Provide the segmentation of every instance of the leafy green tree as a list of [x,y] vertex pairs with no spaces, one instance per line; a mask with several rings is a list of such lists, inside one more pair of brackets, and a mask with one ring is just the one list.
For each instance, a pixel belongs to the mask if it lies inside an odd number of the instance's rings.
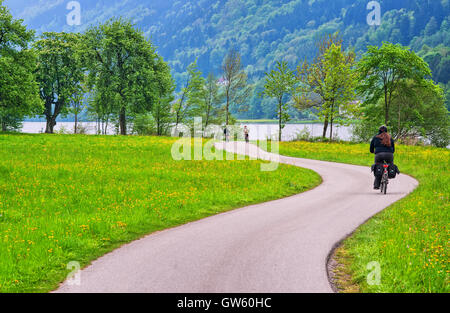
[[152,114],[150,113],[145,113],[141,114],[137,114],[133,116],[132,129],[132,134],[136,134],[140,136],[145,136],[154,135],[156,134],[156,130],[155,121]]
[[187,76],[185,84],[180,93],[178,98],[174,104],[173,110],[175,114],[175,128],[182,123],[187,123],[191,122],[196,115],[200,115],[200,109],[204,104],[204,93],[205,79],[201,76],[202,74],[198,69],[197,62],[195,61],[189,65],[187,69]]
[[[155,103],[152,109],[151,113],[154,119],[155,123],[156,135],[160,136],[169,134],[169,128],[173,121],[173,115],[171,110],[172,106],[172,103],[174,99],[173,94],[175,87],[174,83],[171,77],[167,75],[162,75],[161,79],[158,80],[160,87],[158,90],[159,92],[159,98]],[[165,73],[163,70],[159,73]]]
[[39,98],[39,92],[34,73],[36,66],[36,56],[34,52],[28,49],[28,44],[34,37],[34,32],[26,29],[21,20],[14,20],[8,9],[2,5],[2,1],[0,0],[0,131],[14,130],[20,128],[21,122],[25,116],[36,114],[42,109],[41,102]]
[[393,99],[392,106],[391,128],[396,138],[403,139],[410,137],[423,137],[429,139],[432,144],[439,147],[447,147],[450,143],[450,124],[449,113],[445,105],[444,98],[444,93],[440,86],[435,84],[431,80],[427,80],[423,85],[418,85],[413,82],[408,80],[402,82]]
[[[396,140],[405,141],[411,138],[426,138],[434,145],[440,147],[446,147],[450,142],[449,126],[450,128],[449,113],[444,103],[444,98],[443,91],[439,86],[428,80],[424,84],[420,85],[411,80],[405,80],[400,82],[398,88],[393,95],[390,110],[390,119],[391,123],[389,128],[390,132]],[[384,117],[383,107],[384,103],[381,98],[377,103],[367,105],[363,108],[361,121],[356,129],[355,133],[359,139],[366,141],[370,139],[377,130]]]
[[[142,85],[142,91],[145,101],[153,103],[151,111],[143,114],[142,124],[145,128],[147,125],[147,134],[152,134],[160,136],[168,134],[170,126],[173,122],[172,105],[174,98],[173,94],[174,92],[175,86],[172,76],[167,74],[170,72],[169,66],[161,59],[155,67],[156,71],[154,72],[155,78],[154,83],[150,82]],[[136,118],[132,123],[136,125]],[[146,121],[150,124],[145,125]]]
[[18,114],[16,110],[7,110],[4,108],[0,108],[0,130],[1,132],[18,131],[21,127],[22,129],[23,123],[22,125],[23,118],[22,114]]
[[174,113],[175,124],[174,129],[177,129],[178,125],[181,124],[186,117],[189,116],[189,109],[188,102],[187,102],[189,90],[190,80],[190,76],[188,73],[188,77],[184,86],[178,95],[178,99],[175,100],[172,110]]
[[[159,99],[161,93],[156,91],[170,90],[170,87],[161,88],[161,76],[170,77],[170,72],[163,59],[157,55],[155,48],[150,41],[146,40],[142,31],[136,29],[131,22],[120,19],[112,19],[104,24],[89,29],[84,36],[84,46],[85,56],[88,61],[89,79],[88,87],[95,89],[97,94],[96,101],[112,101],[111,108],[117,118],[121,136],[127,134],[127,122],[128,116],[151,111],[152,107]],[[110,106],[102,103],[102,107]],[[164,82],[171,81],[165,78]]]
[[384,124],[389,126],[390,122],[389,112],[394,93],[398,90],[400,83],[406,79],[411,80],[416,84],[421,85],[431,74],[429,67],[424,60],[411,51],[399,44],[393,44],[385,42],[381,48],[374,46],[370,46],[358,64],[359,81],[361,82],[358,88],[361,95],[365,97],[365,104],[377,103],[380,98],[384,97]]
[[72,97],[69,109],[69,112],[73,114],[74,116],[74,133],[77,134],[78,132],[78,117],[83,111],[85,107],[84,98],[85,100],[85,89],[82,85],[81,88],[74,93]]
[[37,78],[40,88],[40,96],[44,103],[44,110],[41,114],[46,118],[47,121],[45,133],[53,133],[56,120],[59,115],[67,115],[70,110],[70,104],[82,91],[82,84],[84,77],[84,71],[82,65],[79,47],[80,41],[80,34],[46,32],[40,37],[42,38],[33,44],[38,53],[38,65]]
[[222,80],[224,86],[225,94],[225,125],[228,126],[230,121],[230,111],[233,106],[238,111],[248,111],[247,107],[243,105],[249,96],[251,89],[247,82],[247,75],[243,69],[240,53],[236,49],[231,49],[224,59],[222,66],[223,73]]
[[205,106],[205,96],[204,98],[205,91],[205,87],[206,81],[202,76],[202,72],[198,68],[196,60],[188,68],[189,78],[190,76],[189,85],[189,91],[187,94],[187,105],[189,108],[189,117],[190,121],[193,117],[200,117],[202,114],[202,110]]
[[106,135],[110,121],[112,121],[114,117],[114,110],[113,103],[114,105],[114,100],[111,95],[106,88],[101,88],[101,86],[97,84],[96,88],[89,93],[88,100],[87,110],[88,116],[96,121],[98,134]]
[[326,101],[325,100],[324,109],[321,113],[329,118],[330,126],[330,142],[332,139],[333,133],[333,123],[337,117],[353,116],[357,109],[357,105],[354,101],[356,97],[355,90],[357,83],[354,71],[353,70],[353,60],[349,61],[342,50],[342,46],[337,46],[333,43],[324,55],[324,70],[326,74],[323,89]]
[[442,84],[441,86],[444,91],[444,95],[447,109],[450,111],[450,81],[445,85]]
[[290,119],[289,112],[288,114],[289,105],[288,103],[289,99],[293,93],[297,82],[296,78],[293,72],[288,67],[286,62],[276,62],[276,70],[271,70],[271,72],[266,74],[265,84],[263,94],[269,97],[275,98],[277,102],[277,114],[279,125],[279,141],[281,141],[282,135],[282,130]]
[[[329,88],[327,88],[327,77],[329,76],[330,66],[326,66],[326,60],[325,56],[333,45],[340,48],[342,45],[342,40],[337,32],[322,38],[318,43],[318,54],[314,60],[310,63],[305,61],[297,67],[297,78],[299,83],[295,97],[295,105],[298,110],[313,109],[318,110],[318,115],[324,122],[322,138],[325,138],[330,122],[330,113],[334,112],[334,109],[330,111],[330,105],[334,100],[329,98]],[[343,58],[341,66],[348,68],[354,67],[355,54],[352,50],[347,52],[342,52]]]
[[160,97],[154,104],[151,111],[146,113],[140,114],[136,114],[133,118],[133,133],[140,135],[154,135],[161,136],[170,134],[169,130],[174,120],[174,117],[171,110],[172,108],[173,94],[165,97]]
[[224,98],[224,94],[218,84],[216,78],[213,73],[210,73],[206,79],[203,94],[204,102],[203,100],[203,105],[201,108],[201,114],[204,128],[211,124],[222,124],[224,121],[224,116],[223,111],[220,107],[222,103]]
[[152,111],[152,115],[154,119],[155,123],[156,135],[161,136],[169,134],[169,129],[171,124],[173,120],[173,116],[170,111],[172,104],[171,105],[172,98],[166,97],[167,98],[162,98],[158,100],[158,101],[154,106]]
[[440,83],[447,84],[450,80],[450,47],[447,47],[441,44],[433,48],[431,48],[426,45],[425,44],[422,48],[417,54],[424,59],[424,61],[428,63],[433,74],[433,80]]
[[439,28],[435,17],[433,15],[430,20],[426,26],[424,32],[425,35],[430,36],[434,34]]

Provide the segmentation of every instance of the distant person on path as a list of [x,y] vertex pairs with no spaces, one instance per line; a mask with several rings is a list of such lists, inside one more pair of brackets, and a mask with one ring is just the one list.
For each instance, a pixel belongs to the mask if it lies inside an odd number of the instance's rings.
[[225,126],[224,131],[224,139],[227,143],[228,141],[228,133],[227,126]]
[[249,143],[249,130],[246,125],[245,127],[244,125],[244,134],[246,143]]
[[[388,130],[386,126],[381,126],[379,129],[379,133],[372,140],[370,146],[370,152],[375,154],[375,163],[383,163],[384,161],[389,164],[392,164],[394,160],[395,145],[394,141],[390,135],[388,134]],[[376,177],[374,183],[374,189],[379,189],[381,182],[381,177]]]

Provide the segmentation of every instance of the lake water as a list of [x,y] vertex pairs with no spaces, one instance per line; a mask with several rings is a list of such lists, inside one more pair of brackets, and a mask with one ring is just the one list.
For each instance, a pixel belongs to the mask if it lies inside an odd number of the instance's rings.
[[[23,133],[45,133],[46,124],[45,122],[24,122],[22,130]],[[54,129],[54,133],[64,130],[65,133],[74,133],[74,128],[75,122],[57,122],[57,123]],[[82,122],[78,124],[80,128],[80,125],[86,129],[86,134],[97,134],[97,124],[94,122]],[[108,135],[114,135],[116,132],[114,127],[108,127]]]
[[[323,124],[287,124],[282,132],[282,141],[291,141],[296,138],[299,133],[306,130],[312,137],[317,137],[322,135],[323,128]],[[246,124],[249,129],[250,140],[264,140],[269,137],[273,137],[277,138],[278,130],[278,124]],[[24,122],[22,130],[23,133],[42,133],[45,131],[46,123],[44,122]],[[350,140],[352,135],[351,129],[350,127],[342,126],[337,127],[333,125],[333,136],[342,140]],[[62,129],[68,133],[73,133],[74,127],[74,122],[58,122],[55,128],[55,133]],[[87,130],[86,134],[97,134],[97,126],[95,122],[82,122],[81,125]],[[114,127],[108,127],[108,134],[113,135],[117,133]],[[329,129],[327,132],[327,138],[329,135]],[[245,125],[241,124],[242,128]]]
[[[310,136],[315,137],[322,136],[323,130],[323,124],[287,124],[282,131],[282,141],[291,141],[297,138],[298,134],[302,132],[308,132]],[[277,138],[278,130],[279,125],[275,124],[246,124],[250,132],[249,131],[250,140],[264,140],[269,137],[273,137]],[[333,125],[333,138],[349,141],[352,136],[352,132],[350,127],[342,126],[337,127]],[[327,133],[327,137],[329,137],[329,127]],[[240,125],[243,127],[244,124]]]

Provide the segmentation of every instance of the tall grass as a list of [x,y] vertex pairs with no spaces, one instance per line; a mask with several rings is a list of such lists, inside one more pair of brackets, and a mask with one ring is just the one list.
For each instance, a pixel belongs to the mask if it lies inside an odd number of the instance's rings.
[[73,260],[84,266],[94,259],[125,243],[149,233],[181,224],[241,206],[291,195],[312,188],[321,182],[320,177],[312,171],[289,166],[281,166],[275,172],[260,172],[261,161],[174,161],[171,156],[173,138],[53,135],[0,135],[0,292],[44,292],[54,289],[68,274],[67,264]]

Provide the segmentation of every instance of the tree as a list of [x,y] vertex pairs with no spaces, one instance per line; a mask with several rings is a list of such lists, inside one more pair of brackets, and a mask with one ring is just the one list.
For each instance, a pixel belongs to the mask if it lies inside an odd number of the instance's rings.
[[175,119],[175,129],[180,123],[190,122],[195,116],[200,114],[200,109],[204,104],[204,91],[205,81],[203,77],[201,76],[202,74],[198,69],[196,60],[189,65],[187,69],[187,76],[186,80],[185,85],[182,89],[178,98],[174,105]]
[[[431,80],[427,80],[421,85],[416,84],[413,80],[405,80],[400,82],[397,90],[393,93],[390,111],[390,119],[391,123],[389,128],[390,132],[396,140],[405,140],[420,137],[428,139],[434,146],[445,147],[450,143],[449,125],[450,127],[449,113],[445,105],[443,91],[439,86],[434,84]],[[384,117],[383,107],[385,102],[381,99],[375,104],[366,105],[363,109],[363,117],[358,128],[356,130],[356,134],[360,139],[365,140],[369,139],[378,128]]]
[[[173,94],[175,86],[172,76],[170,74],[170,67],[158,56],[159,61],[157,63],[154,68],[154,81],[148,81],[147,83],[141,84],[143,97],[146,103],[153,103],[151,111],[143,113],[143,121],[148,124],[143,127],[152,130],[147,133],[160,136],[168,134],[169,127],[173,121],[172,108],[172,103],[174,99]],[[137,123],[135,119],[133,124]]]
[[290,70],[289,70],[286,62],[276,62],[276,70],[271,70],[271,72],[266,74],[264,89],[263,94],[269,97],[274,97],[277,101],[277,115],[279,123],[279,141],[281,141],[282,135],[282,130],[285,126],[286,122],[289,122],[290,117],[287,111],[289,107],[288,104],[288,99],[294,91],[295,85],[297,82],[294,73]]
[[106,135],[109,124],[113,117],[114,110],[113,106],[114,100],[111,95],[106,88],[101,88],[103,87],[97,84],[96,88],[89,93],[87,110],[88,116],[92,117],[96,120],[97,126],[97,132],[100,134]]
[[222,65],[223,74],[222,81],[224,85],[226,102],[225,105],[225,125],[228,126],[230,119],[230,111],[232,105],[239,111],[245,111],[247,108],[243,104],[249,96],[250,88],[247,84],[247,76],[242,67],[241,56],[237,50],[233,49],[226,55]]
[[354,102],[356,95],[354,90],[357,84],[353,68],[353,60],[348,60],[345,54],[342,50],[342,47],[332,44],[326,52],[324,56],[324,72],[326,73],[323,87],[325,98],[324,110],[322,113],[329,117],[330,127],[330,142],[332,139],[333,124],[336,118],[340,116],[348,115],[352,116],[356,110],[357,106]]
[[85,107],[84,100],[84,95],[85,89],[82,87],[74,93],[72,97],[70,105],[69,112],[74,114],[75,123],[74,126],[74,133],[77,134],[78,132],[78,117]]
[[[158,88],[159,99],[155,103],[151,112],[155,122],[156,134],[159,136],[166,135],[173,120],[173,116],[171,110],[172,102],[174,98],[173,94],[175,87],[173,80],[169,75],[163,75],[158,81],[159,90]],[[159,71],[160,74],[166,73],[166,71]]]
[[224,95],[221,91],[216,78],[213,73],[210,73],[207,78],[205,83],[203,95],[204,98],[203,105],[201,108],[201,112],[203,121],[204,128],[211,124],[221,124],[223,121],[222,111],[220,107],[224,97]]
[[[329,35],[318,42],[318,53],[315,59],[310,64],[306,60],[297,67],[297,78],[299,83],[295,97],[295,106],[300,110],[315,108],[319,111],[319,115],[324,122],[322,138],[325,138],[330,121],[330,110],[325,106],[331,103],[327,96],[326,81],[328,73],[325,64],[325,55],[332,45],[338,46],[342,46],[342,40],[337,32],[332,35]],[[343,61],[346,66],[353,67],[355,56],[353,51],[344,52],[344,59]]]
[[188,116],[189,119],[192,119],[194,117],[200,117],[202,114],[202,109],[205,105],[205,80],[202,76],[202,72],[198,68],[196,60],[188,68],[189,78],[190,76],[187,97]]
[[391,127],[393,135],[397,139],[405,139],[409,137],[424,137],[429,139],[432,144],[441,147],[445,147],[450,143],[449,130],[450,123],[449,118],[449,114],[444,102],[444,93],[440,86],[435,84],[430,80],[425,81],[422,85],[418,85],[409,79],[401,82],[398,89],[393,96],[392,102],[391,121]]
[[446,105],[447,108],[450,112],[450,81],[445,85],[441,84],[441,87],[444,91],[444,98]]
[[156,135],[160,136],[167,135],[170,126],[173,120],[173,117],[170,111],[172,98],[161,98],[154,106],[152,113],[155,123]]
[[22,122],[23,118],[22,114],[18,114],[15,110],[7,110],[4,108],[0,108],[0,131],[3,132],[16,131],[22,128]]
[[34,32],[26,29],[21,20],[14,20],[12,16],[6,7],[2,6],[2,1],[0,0],[0,131],[14,130],[20,127],[21,122],[25,116],[38,113],[41,109],[41,102],[39,98],[39,92],[34,73],[36,66],[36,56],[34,52],[28,49],[28,43],[34,38]]
[[[131,115],[150,112],[154,104],[158,101],[161,94],[157,90],[162,90],[160,85],[162,76],[170,77],[169,68],[161,57],[157,55],[154,47],[150,41],[146,40],[142,31],[136,29],[131,22],[120,19],[113,19],[97,27],[90,28],[85,34],[83,47],[88,63],[89,76],[88,85],[90,89],[94,89],[97,94],[96,101],[112,101],[110,105],[103,103],[99,107],[110,107],[117,118],[121,136],[127,134],[127,118]],[[164,86],[163,90],[170,90],[169,86]],[[169,82],[170,78],[162,81]]]
[[398,44],[393,44],[385,42],[381,48],[374,46],[370,46],[358,64],[358,71],[360,84],[358,88],[359,93],[366,98],[365,104],[375,103],[384,96],[384,124],[389,125],[390,121],[389,116],[390,108],[393,95],[398,89],[401,82],[408,79],[419,85],[423,84],[425,79],[431,76],[431,72],[426,62],[412,51]]
[[82,89],[81,85],[84,78],[84,73],[82,65],[79,47],[80,41],[80,34],[47,32],[42,35],[40,40],[35,43],[34,46],[38,53],[38,62],[37,79],[40,89],[40,96],[44,103],[44,111],[40,113],[46,118],[47,121],[45,133],[53,133],[57,117],[69,113],[69,106],[76,95],[81,93]]
[[177,129],[178,125],[182,123],[186,116],[189,109],[188,103],[187,101],[189,90],[190,81],[190,77],[188,73],[188,77],[186,80],[185,86],[182,88],[179,94],[179,98],[175,101],[172,109],[174,113],[175,117],[175,125],[174,129]]
[[170,68],[161,56],[157,55],[151,72],[146,75],[141,76],[138,82],[138,95],[140,94],[142,98],[141,101],[136,102],[141,106],[134,112],[147,112],[148,107],[147,104],[151,104],[150,111],[155,121],[156,134],[160,136],[166,134],[169,127],[172,122],[171,106],[174,99],[173,93],[175,89],[175,85],[172,77],[170,73]]
[[424,33],[425,35],[430,36],[434,34],[435,32],[439,30],[439,26],[437,22],[435,17],[433,16],[432,16],[425,28]]

